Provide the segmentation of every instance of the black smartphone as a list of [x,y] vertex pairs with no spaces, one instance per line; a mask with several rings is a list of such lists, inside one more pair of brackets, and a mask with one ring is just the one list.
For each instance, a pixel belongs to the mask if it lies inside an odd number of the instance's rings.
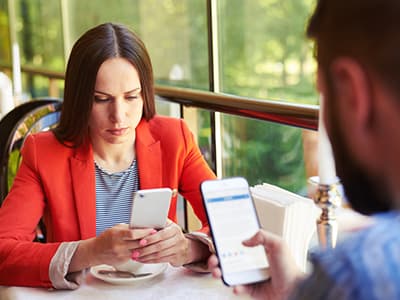
[[269,274],[268,269],[269,265],[265,251],[263,246],[247,247],[242,244],[242,241],[251,237],[260,229],[257,213],[251,196],[247,179],[239,177],[224,179],[206,180],[201,185],[201,191],[210,227],[212,237],[222,272],[222,279],[225,284],[230,286],[253,283],[263,281],[269,279]]

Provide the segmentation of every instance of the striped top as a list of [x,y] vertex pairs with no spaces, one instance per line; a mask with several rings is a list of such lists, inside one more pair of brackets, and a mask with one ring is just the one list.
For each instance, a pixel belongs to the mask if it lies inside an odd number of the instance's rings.
[[110,173],[103,169],[95,163],[96,191],[96,234],[97,236],[105,230],[112,227],[117,224],[121,223],[125,223],[129,224],[133,199],[133,194],[139,189],[139,180],[136,160],[134,160],[129,168],[123,171],[114,173]]
[[312,258],[314,269],[310,277],[301,284],[290,299],[302,299],[347,300],[369,299],[373,300],[384,299],[400,299],[400,213],[396,211],[376,215],[376,224],[360,232],[354,234],[339,245],[336,249],[319,253]]

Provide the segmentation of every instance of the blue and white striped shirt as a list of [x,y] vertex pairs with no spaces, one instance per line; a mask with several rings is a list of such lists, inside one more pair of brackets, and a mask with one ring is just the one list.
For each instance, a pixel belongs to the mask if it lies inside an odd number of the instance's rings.
[[139,180],[136,160],[134,160],[131,166],[127,169],[123,171],[114,173],[110,173],[95,164],[96,190],[96,235],[98,235],[108,228],[120,223],[125,223],[129,224],[133,198],[133,194],[139,189]]
[[303,282],[295,292],[290,299],[299,299],[350,300],[369,299],[373,300],[390,299],[400,299],[400,212],[390,212],[376,215],[376,224],[348,238],[333,250],[319,253],[312,258],[314,269],[310,277]]

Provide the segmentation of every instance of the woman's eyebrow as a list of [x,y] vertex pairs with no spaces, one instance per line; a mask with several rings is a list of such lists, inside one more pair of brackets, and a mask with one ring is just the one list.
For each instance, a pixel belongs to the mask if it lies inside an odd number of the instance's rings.
[[134,89],[126,92],[124,92],[124,94],[128,94],[142,90],[141,89],[141,87],[138,87]]
[[[129,91],[124,92],[124,94],[128,94],[138,91],[142,90],[141,89],[141,87],[136,87],[138,88],[135,88]],[[97,93],[112,97],[114,95],[112,95],[108,93],[97,90],[93,91],[96,93]]]
[[96,90],[93,92],[101,94],[108,96],[110,96],[111,98],[112,95],[105,92],[100,91]]

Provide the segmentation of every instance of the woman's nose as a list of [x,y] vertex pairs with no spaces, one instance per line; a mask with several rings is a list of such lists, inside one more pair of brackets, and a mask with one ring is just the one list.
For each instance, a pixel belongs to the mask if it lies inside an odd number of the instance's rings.
[[124,107],[123,103],[117,99],[113,102],[110,114],[110,118],[112,121],[116,123],[120,123],[123,119],[124,113]]

